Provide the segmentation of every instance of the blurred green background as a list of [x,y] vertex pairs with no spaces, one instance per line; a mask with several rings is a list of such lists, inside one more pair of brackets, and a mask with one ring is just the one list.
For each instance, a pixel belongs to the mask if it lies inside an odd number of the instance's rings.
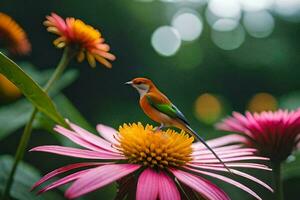
[[[195,129],[200,131],[205,139],[224,135],[225,133],[214,130],[213,124],[234,110],[242,112],[249,109],[253,111],[272,110],[279,108],[297,108],[300,104],[300,44],[300,0],[252,0],[218,0],[169,0],[161,1],[157,0],[125,1],[112,0],[90,1],[68,0],[37,1],[31,0],[2,0],[1,11],[13,17],[25,29],[32,44],[31,56],[15,58],[18,62],[29,61],[40,71],[47,70],[55,67],[63,52],[52,45],[54,36],[46,31],[42,23],[46,15],[55,12],[63,17],[73,17],[78,18],[100,30],[117,58],[110,70],[99,65],[93,70],[86,62],[81,64],[72,61],[70,68],[79,70],[79,76],[71,85],[63,90],[64,94],[75,106],[93,127],[98,123],[103,123],[116,128],[126,122],[136,122],[153,123],[143,113],[138,105],[138,93],[123,83],[135,77],[147,77],[152,79],[158,86],[185,114]],[[25,160],[40,170],[42,174],[71,161],[59,156],[31,153],[27,153]],[[0,142],[0,154],[14,154],[22,131],[21,127],[12,134],[7,134]],[[284,185],[286,200],[299,199],[300,174],[287,178]],[[44,130],[37,129],[33,134],[30,147],[45,144],[53,144],[59,142]],[[82,199],[112,199],[116,187],[112,186],[88,195]],[[240,190],[217,181],[214,181],[219,185],[234,199],[251,199],[251,197]],[[266,199],[272,199],[271,195],[261,187],[254,186],[255,191]],[[6,113],[5,118],[9,118],[9,112],[4,112],[7,107],[17,102],[4,102],[0,108],[0,114]],[[258,173],[267,183],[271,184],[269,173]],[[59,110],[66,116],[69,110],[63,104]],[[46,73],[39,73],[37,79],[42,77]],[[12,115],[11,124],[16,120]],[[3,127],[7,125],[0,122]],[[26,111],[31,109],[27,106]]]

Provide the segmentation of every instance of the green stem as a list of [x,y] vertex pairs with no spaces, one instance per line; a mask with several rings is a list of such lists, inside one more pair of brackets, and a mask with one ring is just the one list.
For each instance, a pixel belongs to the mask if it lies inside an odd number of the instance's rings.
[[[37,108],[34,108],[29,120],[25,127],[19,144],[16,153],[12,169],[11,170],[7,181],[5,187],[3,195],[3,200],[9,199],[9,194],[13,181],[16,170],[19,163],[23,158],[29,141],[31,136],[33,122],[38,112]],[[44,88],[45,93],[46,91],[47,93],[55,81],[57,81],[75,54],[73,53],[75,52],[68,48],[65,48],[64,52],[60,61],[56,68],[56,69],[46,84]]]
[[284,199],[283,194],[282,180],[281,173],[281,163],[274,163],[273,166],[274,183],[274,192],[275,200],[282,200]]

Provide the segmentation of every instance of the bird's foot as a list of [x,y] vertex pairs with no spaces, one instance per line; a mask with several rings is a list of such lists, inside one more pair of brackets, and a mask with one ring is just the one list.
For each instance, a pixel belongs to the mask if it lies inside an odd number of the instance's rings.
[[161,130],[163,127],[164,129],[164,124],[162,124],[158,127],[156,127],[155,132],[157,132]]

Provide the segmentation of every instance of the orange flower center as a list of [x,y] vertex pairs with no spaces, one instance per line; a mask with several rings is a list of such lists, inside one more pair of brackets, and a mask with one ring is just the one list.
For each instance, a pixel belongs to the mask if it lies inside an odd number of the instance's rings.
[[118,147],[128,159],[130,163],[144,164],[144,166],[155,167],[163,168],[171,166],[177,167],[183,165],[191,160],[192,147],[191,146],[194,138],[183,132],[179,133],[173,130],[169,129],[166,131],[159,130],[157,131],[150,125],[146,125],[145,127],[140,123],[136,124],[134,123],[129,125],[125,124],[119,128],[119,138],[120,144]]

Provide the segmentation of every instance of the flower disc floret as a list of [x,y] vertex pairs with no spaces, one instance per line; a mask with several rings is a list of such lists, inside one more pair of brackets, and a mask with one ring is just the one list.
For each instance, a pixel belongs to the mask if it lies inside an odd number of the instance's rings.
[[145,128],[141,123],[135,124],[125,124],[119,128],[119,139],[120,143],[118,147],[128,159],[130,163],[141,164],[145,166],[162,168],[169,167],[176,167],[181,166],[188,162],[192,160],[192,146],[193,138],[184,132],[178,133],[176,131],[169,129],[167,131],[157,130],[150,125],[146,125]]

